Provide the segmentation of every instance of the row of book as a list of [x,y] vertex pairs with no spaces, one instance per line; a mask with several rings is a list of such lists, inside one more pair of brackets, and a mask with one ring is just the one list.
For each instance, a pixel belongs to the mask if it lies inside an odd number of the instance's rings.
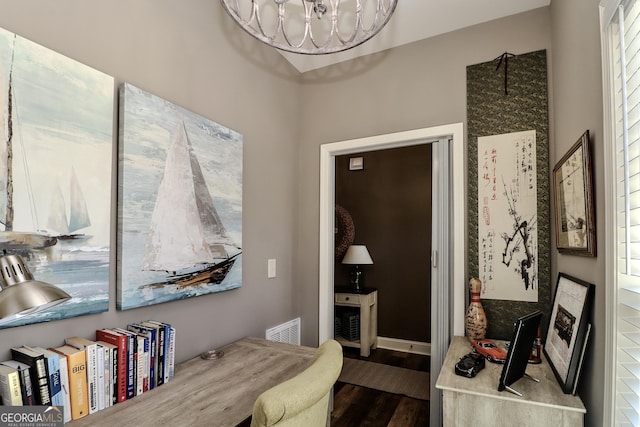
[[0,363],[0,397],[2,405],[10,406],[31,405],[51,405],[64,407],[64,422],[81,418],[118,403],[128,400],[168,382],[173,378],[175,362],[175,329],[170,324],[151,320],[130,324],[125,328],[97,329],[94,340],[77,337],[67,337],[63,346],[51,348],[24,346],[10,349],[12,359]]

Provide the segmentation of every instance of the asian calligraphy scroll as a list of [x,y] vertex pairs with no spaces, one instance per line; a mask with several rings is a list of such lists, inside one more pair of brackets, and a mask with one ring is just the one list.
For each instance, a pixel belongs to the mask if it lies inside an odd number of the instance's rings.
[[536,134],[534,130],[478,138],[478,230],[479,276],[483,284],[481,298],[533,302],[538,302],[538,269],[536,153]]

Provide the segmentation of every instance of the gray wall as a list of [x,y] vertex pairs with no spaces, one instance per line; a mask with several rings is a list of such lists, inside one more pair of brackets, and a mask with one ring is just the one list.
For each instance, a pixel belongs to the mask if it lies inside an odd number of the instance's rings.
[[[489,61],[506,51],[517,54],[551,48],[549,7],[536,10],[446,34],[360,59],[303,74],[301,110],[310,114],[302,116],[304,134],[300,136],[300,150],[298,164],[296,254],[294,279],[300,286],[295,287],[295,306],[305,313],[316,313],[303,326],[304,335],[309,343],[317,339],[318,283],[319,163],[319,148],[320,144],[466,121],[466,66]],[[463,269],[466,263],[460,263]]]
[[[243,287],[237,290],[122,312],[115,310],[115,263],[112,261],[111,300],[109,313],[9,329],[0,330],[0,359],[9,358],[9,346],[23,344],[57,347],[65,336],[78,335],[91,338],[96,328],[122,326],[131,321],[153,318],[174,324],[177,329],[177,359],[182,360],[246,335],[263,336],[265,329],[292,318],[293,269],[295,176],[295,130],[290,119],[298,115],[297,86],[292,68],[278,53],[256,42],[231,22],[216,0],[192,0],[181,2],[170,0],[102,1],[70,0],[50,1],[44,0],[1,0],[0,26],[65,55],[115,77],[117,83],[128,82],[242,133],[244,137],[243,222]],[[267,279],[267,258],[277,258],[278,274],[276,279]],[[115,233],[111,246],[115,249]]]
[[552,40],[553,64],[552,68],[553,90],[552,104],[553,108],[552,147],[550,154],[554,166],[587,128],[591,136],[596,216],[597,258],[586,258],[561,254],[554,250],[552,256],[553,278],[560,271],[595,284],[595,303],[592,315],[593,327],[583,373],[580,394],[587,408],[587,425],[596,426],[602,425],[605,364],[605,337],[606,331],[605,312],[606,306],[604,208],[604,169],[602,88],[598,0],[555,0],[551,5]]

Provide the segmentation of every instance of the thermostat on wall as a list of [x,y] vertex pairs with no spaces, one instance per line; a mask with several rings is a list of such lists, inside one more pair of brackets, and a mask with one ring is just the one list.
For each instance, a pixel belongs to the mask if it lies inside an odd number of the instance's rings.
[[363,157],[353,157],[349,159],[349,170],[362,170],[363,168]]

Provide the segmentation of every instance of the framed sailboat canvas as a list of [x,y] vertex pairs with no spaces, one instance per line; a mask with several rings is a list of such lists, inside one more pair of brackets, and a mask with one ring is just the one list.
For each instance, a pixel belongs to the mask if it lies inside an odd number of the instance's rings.
[[114,79],[109,76],[5,30],[0,30],[0,252],[21,255],[36,278],[59,286],[73,297],[68,302],[43,312],[22,317],[1,327],[9,327],[107,311],[109,301],[110,224],[114,102]]
[[242,285],[242,137],[239,133],[129,84],[123,84],[120,89],[118,253],[118,279],[117,308],[123,310],[234,289]]

